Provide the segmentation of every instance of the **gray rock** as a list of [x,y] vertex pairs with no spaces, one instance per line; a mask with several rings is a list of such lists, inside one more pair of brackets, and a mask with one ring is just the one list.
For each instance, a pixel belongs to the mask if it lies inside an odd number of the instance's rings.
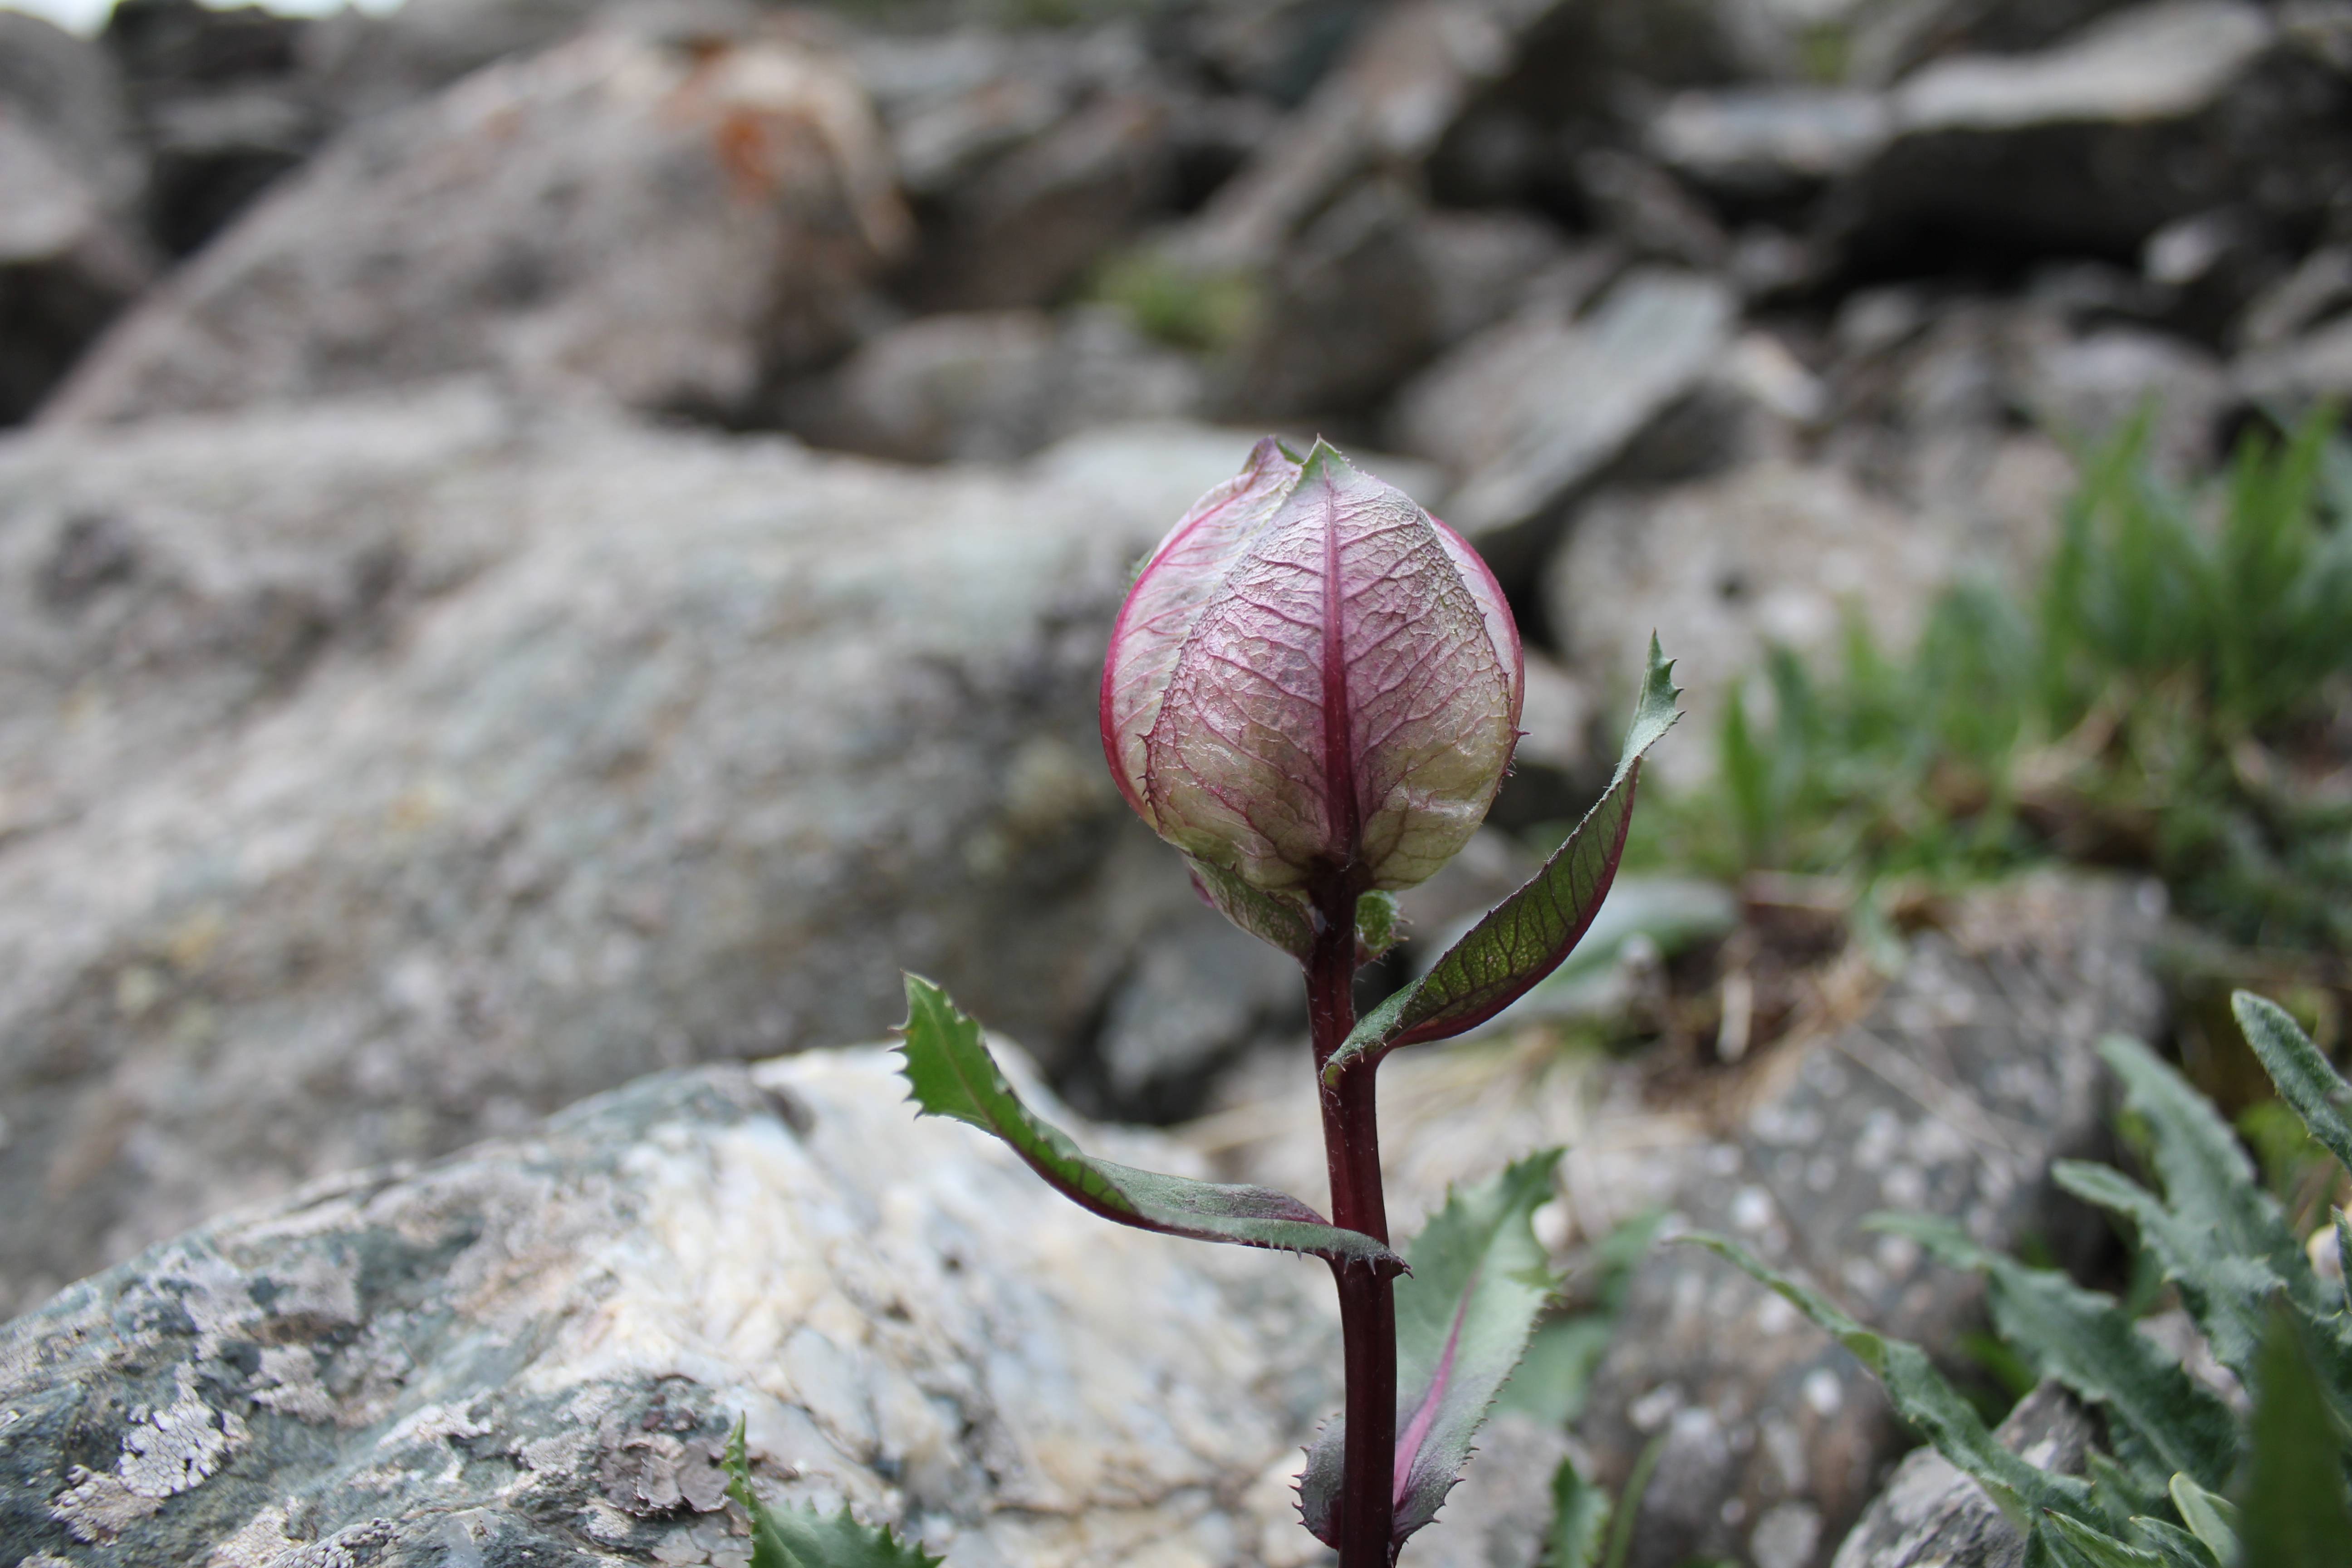
[[1475,94],[1516,65],[1517,48],[1550,14],[1561,8],[1561,0],[1408,0],[1381,9],[1375,20],[1355,36],[1345,57],[1302,108],[1167,244],[1168,255],[1203,273],[1262,268],[1339,195],[1370,172],[1409,170],[1427,159]]
[[1056,319],[1032,310],[921,316],[871,338],[834,372],[786,389],[779,404],[784,426],[817,444],[908,461],[1003,461],[1023,457],[1078,430],[1106,424],[1197,415],[1207,399],[1204,373],[1189,356],[1142,341],[1117,314],[1082,308]]
[[[1907,1239],[1864,1233],[1859,1222],[1882,1208],[1934,1214],[1963,1225],[1983,1246],[2004,1250],[2034,1235],[2064,1259],[2095,1242],[2096,1218],[2063,1205],[2048,1178],[2054,1161],[2095,1152],[2103,1139],[2108,1096],[2092,1044],[2108,1031],[2147,1035],[2160,1021],[2161,994],[2144,959],[2163,904],[2150,888],[2045,878],[1969,899],[1943,930],[1915,939],[1904,972],[1864,1015],[1788,1061],[1737,1133],[1692,1161],[1672,1203],[1684,1220],[1733,1236],[1779,1267],[1798,1270],[1870,1326],[1941,1350],[1980,1312],[1980,1287],[1932,1263]],[[1667,1246],[1643,1262],[1628,1292],[1623,1331],[1599,1368],[1580,1432],[1604,1479],[1618,1486],[1654,1436],[1666,1440],[1634,1531],[1634,1568],[1666,1568],[1694,1556],[1745,1555],[1792,1568],[1825,1563],[1905,1439],[1880,1390],[1862,1365],[1777,1297],[1706,1253]]]
[[2239,390],[2248,398],[2295,417],[2324,401],[2340,403],[2352,395],[2352,314],[2344,315],[2286,344],[2242,356],[2232,368]]
[[[2229,0],[2166,0],[2108,16],[2055,47],[2032,55],[1954,57],[1909,76],[1893,93],[1895,139],[1843,195],[1852,252],[1864,265],[1959,249],[1990,259],[2047,252],[2131,252],[2165,223],[2242,197],[2269,215],[2306,220],[2339,195],[2352,168],[2352,149],[2343,131],[2346,83],[2284,41],[2265,11]],[[2283,144],[2300,149],[2290,168],[2272,155]]]
[[1646,140],[1653,153],[1673,171],[1706,189],[1746,198],[1781,198],[1805,194],[1861,167],[1885,145],[1892,132],[1892,114],[1882,95],[1852,89],[1791,87],[1752,87],[1677,94],[1649,124]]
[[136,220],[146,175],[144,157],[133,140],[119,78],[104,52],[35,16],[0,10],[0,426],[26,418],[118,310],[147,283],[152,265]]
[[2281,347],[2331,315],[2352,307],[2352,246],[2326,246],[2313,251],[2297,267],[2250,302],[2238,327],[2238,340],[2242,349],[2258,353]]
[[[1837,1551],[1831,1568],[1927,1568],[1963,1563],[1984,1568],[2018,1568],[2024,1561],[2026,1541],[1976,1483],[1927,1447],[1909,1455]],[[2002,1445],[2042,1470],[2068,1475],[2082,1475],[2094,1436],[2093,1418],[2059,1384],[2044,1384],[2021,1401],[1994,1433]]]
[[898,245],[903,223],[881,142],[856,85],[827,58],[782,39],[693,51],[617,33],[594,34],[541,57],[494,67],[425,105],[361,127],[269,196],[114,329],[47,411],[58,421],[118,420],[156,411],[226,408],[493,369],[540,393],[589,393],[640,407],[740,411],[774,377],[843,347],[869,279]]
[[1442,463],[1463,479],[1445,516],[1477,545],[1507,584],[1528,574],[1557,530],[1559,509],[1664,414],[1696,388],[1730,346],[1737,302],[1722,284],[1696,275],[1644,269],[1618,283],[1584,318],[1569,319],[1542,302],[1469,340],[1417,376],[1400,395],[1392,426],[1407,450]]
[[[0,1466],[0,1542],[28,1561],[99,1564],[411,1562],[744,1564],[750,1545],[715,1461],[740,1415],[761,1493],[896,1524],[966,1566],[1255,1563],[1263,1542],[1306,1541],[1281,1479],[1325,1405],[1337,1354],[1324,1270],[1296,1259],[1174,1241],[1109,1226],[1051,1193],[998,1143],[953,1121],[915,1119],[887,1053],[865,1049],[656,1076],[431,1167],[348,1175],[161,1245],[0,1330],[0,1402],[11,1414]],[[1118,1157],[1167,1168],[1185,1156],[1147,1136],[1087,1134]]]
[[2039,344],[2024,373],[2024,404],[2043,427],[2078,446],[2096,445],[2143,412],[2151,418],[2149,454],[2163,471],[2183,478],[2207,470],[2215,459],[2221,417],[2232,396],[2224,369],[2206,353],[2170,336],[2124,327],[2112,327]]
[[[1549,623],[1571,668],[1608,691],[1629,692],[1654,630],[1667,637],[1685,690],[1685,724],[1711,735],[1730,693],[1772,644],[1814,654],[1835,647],[1850,616],[1861,614],[1885,646],[1907,646],[1956,564],[1956,544],[1930,524],[1869,493],[1837,468],[1769,461],[1713,479],[1655,492],[1606,493],[1583,509],[1546,572],[1543,589]],[[1660,759],[1669,778],[1703,764],[1706,748],[1687,747]]]
[[480,394],[27,436],[0,447],[0,1187],[26,1215],[0,1236],[0,1285],[19,1303],[236,1203],[374,1160],[428,1156],[660,1066],[872,1037],[901,1016],[898,969],[920,969],[1058,1065],[1084,1041],[1145,932],[1210,921],[1171,853],[1117,880],[1105,868],[1122,834],[1150,841],[1110,790],[1093,731],[1102,642],[1131,563],[1203,489],[1238,468],[1249,437],[1180,427],[1099,434],[1017,473],[926,474],[814,457],[779,439],[731,442],[586,419],[520,420]]

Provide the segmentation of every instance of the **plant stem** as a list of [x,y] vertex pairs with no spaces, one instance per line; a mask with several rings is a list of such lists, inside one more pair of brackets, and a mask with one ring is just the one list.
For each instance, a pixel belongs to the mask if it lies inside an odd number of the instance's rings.
[[[1393,1560],[1396,1347],[1391,1280],[1372,1268],[1334,1265],[1342,1324],[1346,1387],[1342,1496],[1339,1514],[1340,1568],[1389,1568]],[[1377,1132],[1374,1072],[1369,1065],[1343,1074],[1337,1088],[1322,1086],[1321,1069],[1355,1025],[1352,984],[1357,966],[1356,892],[1344,885],[1316,900],[1318,929],[1307,975],[1313,1045],[1332,1199],[1333,1224],[1388,1241]]]

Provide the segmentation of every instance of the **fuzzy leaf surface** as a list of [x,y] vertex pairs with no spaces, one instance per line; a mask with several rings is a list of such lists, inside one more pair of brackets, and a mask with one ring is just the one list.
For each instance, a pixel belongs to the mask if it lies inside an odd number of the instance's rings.
[[1172,1236],[1311,1254],[1334,1262],[1360,1264],[1392,1273],[1402,1268],[1402,1260],[1370,1237],[1335,1226],[1294,1197],[1262,1187],[1208,1183],[1142,1171],[1084,1155],[1067,1135],[1034,1114],[1017,1097],[986,1047],[979,1024],[958,1010],[941,988],[911,973],[905,978],[909,1012],[900,1047],[903,1070],[922,1112],[961,1120],[1003,1140],[1043,1179],[1079,1205],[1118,1223]]
[[2244,1376],[2262,1332],[2258,1302],[2280,1286],[2276,1276],[2262,1261],[2220,1253],[2210,1237],[2177,1215],[2152,1193],[2110,1167],[2085,1162],[2060,1161],[2053,1168],[2053,1179],[2063,1191],[2129,1219],[2167,1277],[2181,1288],[2220,1361]]
[[2156,1553],[2168,1568],[2222,1568],[2222,1564],[2235,1560],[2217,1558],[2197,1537],[2169,1522],[2144,1516],[2135,1516],[2128,1525],[2136,1543]]
[[1616,771],[1606,792],[1533,879],[1501,902],[1439,958],[1424,975],[1368,1014],[1326,1066],[1325,1079],[1333,1083],[1353,1063],[1402,1046],[1452,1037],[1496,1016],[1559,966],[1589,928],[1613,880],[1631,823],[1642,758],[1679,717],[1672,669],[1653,636],[1643,685]]
[[2162,1557],[2153,1552],[2129,1546],[2086,1523],[2053,1513],[2045,1515],[2041,1527],[2053,1532],[2061,1547],[2060,1556],[2090,1568],[2168,1568]]
[[1837,1340],[1877,1376],[1899,1415],[1924,1436],[1948,1461],[1976,1480],[2004,1515],[2022,1530],[2031,1528],[2042,1510],[2053,1508],[2077,1518],[2089,1518],[2089,1488],[2077,1479],[2049,1474],[2032,1466],[1994,1439],[1974,1407],[1950,1385],[1919,1347],[1867,1331],[1821,1294],[1768,1266],[1728,1237],[1693,1232],[1676,1239],[1715,1252],[1773,1290]]
[[1311,952],[1313,938],[1309,911],[1297,898],[1266,892],[1251,885],[1237,873],[1195,858],[1186,857],[1194,886],[1203,899],[1240,930],[1276,947],[1305,963]]
[[770,1509],[752,1490],[746,1447],[745,1423],[740,1417],[728,1442],[724,1461],[730,1495],[744,1509],[751,1522],[751,1568],[940,1568],[943,1561],[900,1539],[887,1528],[858,1524],[845,1506],[829,1517],[812,1509],[790,1505]]
[[2225,1484],[2237,1460],[2236,1425],[2225,1405],[2197,1383],[2157,1343],[2140,1332],[2112,1297],[2078,1287],[2061,1271],[2032,1268],[1979,1246],[1965,1231],[1951,1222],[1914,1215],[1879,1215],[1871,1227],[1910,1236],[1948,1264],[1989,1276],[1993,1318],[2002,1339],[2024,1352],[2042,1375],[2056,1378],[2081,1397],[2106,1407],[2110,1420],[2123,1423],[2150,1445],[2166,1468],[2213,1487]]
[[2245,1036],[2283,1097],[2304,1121],[2312,1137],[2325,1146],[2347,1171],[2352,1171],[2352,1122],[2347,1122],[2346,1110],[2352,1089],[2285,1010],[2267,999],[2241,990],[2233,994],[2232,1010]]
[[[1399,1426],[1393,1468],[1396,1542],[1402,1542],[1433,1519],[1470,1457],[1472,1439],[1525,1349],[1536,1320],[1557,1287],[1547,1255],[1533,1233],[1531,1215],[1551,1194],[1552,1172],[1559,1156],[1555,1150],[1517,1163],[1490,1180],[1454,1192],[1406,1249],[1412,1273],[1395,1286]],[[1301,1508],[1310,1530],[1328,1543],[1335,1538],[1345,1438],[1344,1421],[1333,1420],[1318,1437],[1301,1484]]]

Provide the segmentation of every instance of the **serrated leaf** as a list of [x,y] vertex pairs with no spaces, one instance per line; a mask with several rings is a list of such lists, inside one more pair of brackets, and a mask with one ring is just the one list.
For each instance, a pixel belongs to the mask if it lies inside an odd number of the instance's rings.
[[2281,1284],[2266,1263],[2219,1252],[2210,1232],[2200,1232],[2138,1184],[2111,1168],[2085,1162],[2060,1161],[2053,1168],[2053,1179],[2063,1191],[2130,1219],[2166,1278],[2178,1284],[2219,1360],[2242,1376],[2248,1369],[2262,1331],[2258,1303]]
[[1109,1220],[1161,1234],[1310,1254],[1339,1264],[1359,1264],[1394,1273],[1403,1261],[1371,1237],[1337,1227],[1296,1198],[1266,1188],[1209,1183],[1139,1170],[1084,1155],[1066,1134],[1038,1118],[1019,1100],[985,1046],[979,1024],[959,1011],[938,985],[911,974],[905,977],[909,1013],[900,1044],[903,1071],[922,1112],[958,1119],[999,1137],[1049,1184],[1082,1206]]
[[[1535,1209],[1549,1198],[1558,1150],[1520,1161],[1489,1180],[1453,1193],[1406,1249],[1412,1271],[1394,1289],[1398,1375],[1398,1436],[1392,1473],[1395,1489],[1394,1540],[1400,1543],[1433,1520],[1470,1457],[1472,1439],[1524,1350],[1536,1320],[1558,1285],[1530,1222]],[[1345,1439],[1345,1421],[1334,1419],[1318,1436],[1301,1482],[1301,1508],[1310,1531],[1328,1543],[1334,1541]]]
[[2129,1546],[2089,1524],[2053,1512],[2043,1515],[2042,1525],[2053,1532],[2068,1552],[2087,1568],[2166,1568],[2163,1559],[2152,1552]]
[[746,1420],[740,1416],[728,1442],[724,1461],[730,1495],[743,1508],[751,1524],[751,1568],[940,1568],[944,1561],[901,1539],[887,1528],[857,1523],[845,1505],[830,1517],[813,1509],[791,1505],[772,1509],[758,1498],[751,1488],[746,1445]]
[[1624,849],[1643,756],[1679,717],[1671,668],[1654,635],[1644,681],[1614,776],[1603,795],[1534,878],[1495,908],[1433,963],[1423,976],[1365,1016],[1325,1068],[1327,1084],[1359,1060],[1374,1059],[1397,1047],[1455,1037],[1500,1013],[1554,970],[1577,945],[1605,899]]
[[2238,1530],[2239,1515],[2236,1507],[2184,1473],[2173,1476],[2168,1490],[2173,1502],[2189,1531],[2220,1561],[2226,1563],[2237,1562],[2240,1552]]
[[1571,1458],[1563,1458],[1555,1471],[1551,1485],[1553,1512],[1538,1568],[1599,1568],[1607,1542],[1612,1503],[1604,1490],[1583,1478]]
[[2285,1010],[2270,1000],[2242,990],[2232,995],[2232,1010],[2243,1033],[2284,1099],[2301,1118],[2312,1137],[2328,1149],[2345,1169],[2352,1172],[2352,1124],[2347,1121],[2346,1106],[2352,1099],[2352,1089]]
[[2139,1331],[2112,1297],[2078,1287],[2060,1270],[2034,1269],[1984,1248],[1950,1222],[1916,1215],[1878,1215],[1868,1222],[1874,1228],[1909,1235],[1952,1266],[1989,1276],[1993,1316],[2002,1338],[2032,1359],[2041,1375],[2056,1378],[2084,1400],[2105,1405],[2110,1421],[2125,1424],[2148,1444],[2168,1470],[2182,1470],[2211,1485],[2223,1485],[2236,1464],[2237,1426],[2227,1406],[2191,1378],[2159,1345]]
[[1192,883],[1202,898],[1239,929],[1280,949],[1304,963],[1312,953],[1313,935],[1310,913],[1303,900],[1256,889],[1234,871],[1187,856]]
[[2188,1226],[2207,1232],[2208,1242],[2242,1258],[2267,1261],[2282,1278],[2292,1278],[2292,1268],[2278,1267],[2302,1256],[2278,1206],[2261,1184],[2253,1165],[2233,1131],[2202,1093],[2141,1043],[2117,1035],[2100,1042],[2100,1051],[2125,1086],[2126,1106],[2146,1119],[2152,1135],[2152,1158],[2164,1186],[2166,1205]]
[[2342,1568],[2352,1536],[2352,1508],[2346,1498],[2342,1436],[2331,1419],[2305,1346],[2292,1317],[2283,1309],[2272,1314],[2257,1366],[2249,1484],[2237,1528],[2248,1568]]
[[1822,1295],[1767,1265],[1728,1237],[1690,1232],[1675,1239],[1715,1252],[1781,1296],[1833,1337],[1877,1376],[1899,1415],[1926,1437],[1948,1461],[1976,1480],[2000,1510],[2021,1530],[2030,1530],[2042,1510],[2054,1508],[2076,1517],[2087,1513],[2089,1488],[2080,1479],[2042,1472],[1997,1442],[1972,1405],[1948,1383],[1920,1347],[1866,1330]]

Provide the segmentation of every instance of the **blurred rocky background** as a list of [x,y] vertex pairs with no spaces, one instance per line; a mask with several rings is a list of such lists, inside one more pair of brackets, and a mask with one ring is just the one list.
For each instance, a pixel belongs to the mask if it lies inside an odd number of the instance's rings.
[[[746,1562],[709,1465],[734,1413],[786,1495],[853,1502],[977,1564],[1310,1563],[1282,1477],[1335,1394],[1321,1282],[1292,1263],[1103,1237],[956,1130],[902,1125],[887,1072],[855,1051],[899,1020],[898,971],[925,972],[1029,1052],[1045,1082],[1141,1160],[1282,1182],[1321,1202],[1295,969],[1210,914],[1108,785],[1093,725],[1103,640],[1133,563],[1265,428],[1335,439],[1463,530],[1499,574],[1528,639],[1528,739],[1488,832],[1406,906],[1415,934],[1368,996],[1527,875],[1598,788],[1652,628],[1679,658],[1690,716],[1658,754],[1632,866],[1586,955],[1483,1038],[1391,1064],[1383,1080],[1401,1219],[1541,1142],[1570,1147],[1546,1237],[1578,1273],[1456,1504],[1406,1563],[1532,1566],[1563,1456],[1616,1489],[1648,1454],[1632,1564],[1824,1565],[1910,1444],[1856,1363],[1712,1261],[1638,1245],[1666,1213],[1734,1231],[1968,1372],[1994,1416],[2019,1394],[1964,1281],[1855,1223],[1875,1208],[1927,1208],[2098,1277],[2116,1245],[2048,1188],[2051,1162],[2102,1147],[2111,1105],[2089,1044],[2113,1029],[2167,1042],[2234,1114],[2258,1084],[2216,1000],[2248,981],[2288,996],[2333,1047],[2352,992],[2352,470],[2332,411],[2352,394],[2352,2],[2157,0],[428,0],[324,16],[121,0],[89,36],[0,11],[0,1563]],[[1860,1535],[1839,1568],[1914,1562]]]

